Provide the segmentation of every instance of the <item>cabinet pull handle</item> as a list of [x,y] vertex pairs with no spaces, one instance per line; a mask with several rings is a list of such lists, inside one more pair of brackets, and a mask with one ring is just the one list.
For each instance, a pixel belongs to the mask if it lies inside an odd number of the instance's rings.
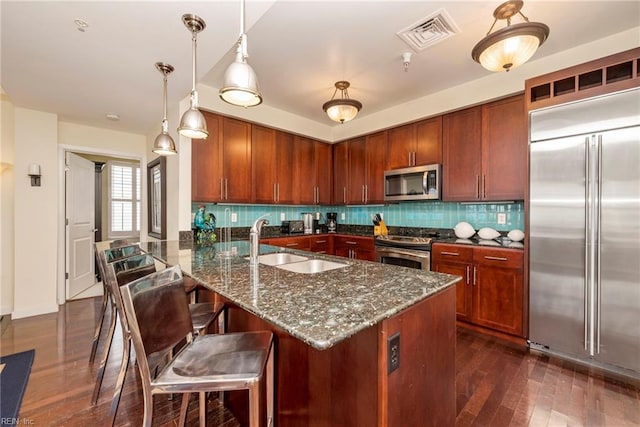
[[279,194],[279,182],[277,185],[277,201],[279,202],[280,199]]
[[326,243],[326,240],[317,240],[313,243],[319,244]]
[[473,270],[473,286],[476,286],[477,280],[476,282],[477,276],[477,269],[474,265]]
[[364,204],[365,200],[365,187],[366,186],[362,185],[361,190],[361,200]]
[[286,246],[289,247],[297,246],[300,244],[298,243],[287,243]]
[[482,176],[482,197],[483,199],[486,198],[486,176],[484,173]]
[[352,241],[345,241],[346,244],[356,245],[357,243],[358,242]]
[[486,256],[485,256],[483,257],[488,260],[502,261],[506,261],[509,259],[505,257]]
[[224,198],[224,178],[221,177],[220,180],[220,199],[223,200]]
[[229,179],[225,178],[225,200],[228,200],[228,180]]
[[274,183],[273,186],[273,198],[274,202],[277,202],[277,183]]
[[469,272],[470,267],[468,264],[466,267],[466,285],[469,285],[470,275],[470,270]]
[[410,150],[408,153],[408,162],[409,166],[410,166],[414,165],[412,163],[412,153]]
[[365,185],[365,203],[368,203],[368,185]]
[[480,176],[478,175],[476,175],[476,198],[479,199],[480,197]]
[[343,187],[343,201],[346,205],[347,202],[346,189],[346,187]]
[[442,254],[441,255],[455,256],[459,256],[459,253],[444,251],[440,253]]

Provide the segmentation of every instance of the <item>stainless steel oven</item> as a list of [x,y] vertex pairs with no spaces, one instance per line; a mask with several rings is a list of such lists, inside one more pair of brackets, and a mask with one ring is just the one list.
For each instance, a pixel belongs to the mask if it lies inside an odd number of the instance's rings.
[[377,262],[425,270],[430,270],[430,260],[431,238],[404,236],[377,236],[375,239],[375,258]]

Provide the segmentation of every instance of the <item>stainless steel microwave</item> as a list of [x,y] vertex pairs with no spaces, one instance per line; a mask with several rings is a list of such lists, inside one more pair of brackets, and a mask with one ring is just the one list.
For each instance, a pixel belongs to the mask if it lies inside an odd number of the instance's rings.
[[389,201],[430,200],[439,200],[441,197],[441,165],[436,164],[384,171],[385,185],[385,193],[384,200]]

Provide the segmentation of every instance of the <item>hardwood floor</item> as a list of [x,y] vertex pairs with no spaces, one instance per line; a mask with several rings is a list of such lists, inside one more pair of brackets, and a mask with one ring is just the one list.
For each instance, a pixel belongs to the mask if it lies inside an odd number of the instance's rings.
[[[640,385],[635,382],[623,382],[568,362],[546,356],[459,328],[457,333],[456,378],[458,426],[640,426]],[[95,426],[104,424],[119,362],[118,355],[121,349],[116,338],[98,404],[90,406],[96,366],[87,364],[94,323],[99,309],[99,298],[68,302],[57,313],[12,321],[6,316],[2,319],[0,347],[2,355],[35,348],[36,357],[19,416],[37,425],[58,426]],[[139,426],[142,420],[141,397],[136,368],[131,364],[116,421],[117,426]],[[169,400],[158,396],[154,410],[154,426],[176,426],[180,399]],[[225,427],[238,427],[237,421],[213,399],[210,403],[208,423]],[[189,415],[190,425],[197,425],[197,404],[193,398]]]

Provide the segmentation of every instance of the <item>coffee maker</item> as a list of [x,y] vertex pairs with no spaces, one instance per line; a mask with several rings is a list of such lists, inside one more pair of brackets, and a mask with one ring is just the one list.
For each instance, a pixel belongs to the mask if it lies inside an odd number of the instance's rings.
[[326,215],[326,221],[327,229],[329,233],[335,233],[337,229],[337,217],[338,213],[336,212],[327,212]]

